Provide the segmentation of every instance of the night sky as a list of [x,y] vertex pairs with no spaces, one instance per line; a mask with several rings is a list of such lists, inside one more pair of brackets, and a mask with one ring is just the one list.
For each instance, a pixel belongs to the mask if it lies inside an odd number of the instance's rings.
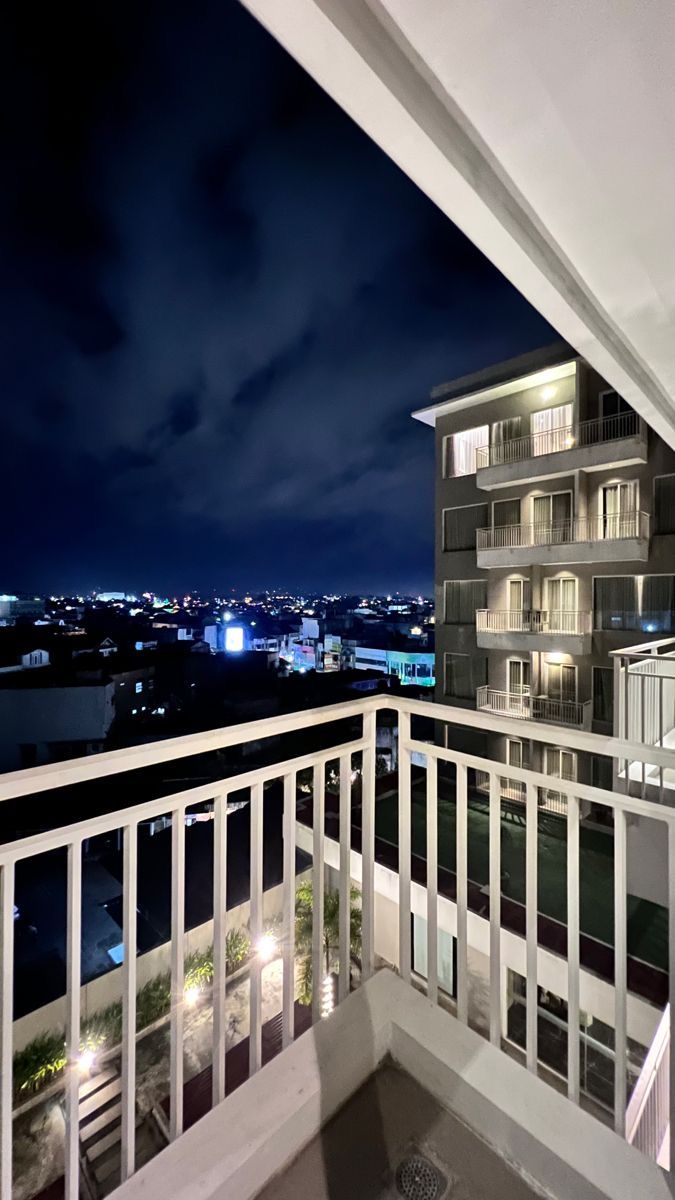
[[3,261],[2,344],[2,431],[0,450],[4,503],[0,590],[294,588],[432,590],[433,432],[409,419],[434,384],[553,340],[551,329],[413,185],[233,0],[143,3],[12,5],[3,14],[3,186],[0,203]]

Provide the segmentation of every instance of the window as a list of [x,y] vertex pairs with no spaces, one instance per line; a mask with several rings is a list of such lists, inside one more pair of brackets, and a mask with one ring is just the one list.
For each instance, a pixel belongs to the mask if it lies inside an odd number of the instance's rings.
[[557,544],[572,540],[572,499],[570,491],[536,496],[533,501],[533,538],[534,544]]
[[445,477],[453,477],[474,474],[476,470],[476,449],[489,445],[489,425],[485,425],[460,432],[445,439]]
[[635,517],[638,507],[638,486],[636,481],[625,481],[604,486],[601,490],[602,537],[609,538],[636,537],[638,530]]
[[476,619],[475,615],[477,609],[485,609],[487,605],[487,585],[484,579],[478,580],[454,580],[445,582],[445,623],[473,625]]
[[137,681],[135,684],[135,693],[138,694],[142,693],[143,689],[143,685],[142,681]]
[[576,701],[577,695],[576,667],[572,665],[551,663],[546,662],[547,698],[565,702]]
[[527,695],[530,691],[530,660],[510,659],[508,662],[508,689],[509,693],[520,695]]
[[569,781],[576,781],[577,773],[577,762],[575,753],[558,747],[545,747],[545,775]]
[[656,477],[654,484],[654,508],[655,523],[654,533],[659,534],[675,533],[675,474]]
[[675,577],[668,575],[648,575],[641,578],[640,628],[644,631],[650,633],[667,633],[675,631]]
[[[511,614],[521,614],[525,611],[530,609],[530,580],[522,578],[515,578],[507,580],[508,609]],[[517,629],[522,626],[522,620],[516,623],[515,628]]]
[[514,766],[518,768],[522,768],[524,764],[523,751],[523,742],[516,739],[507,739],[507,762],[509,766]]
[[488,525],[488,504],[476,504],[443,510],[443,532],[442,547],[444,551],[476,550],[476,530]]
[[445,678],[444,685],[444,691],[446,696],[459,699],[474,699],[478,688],[485,685],[487,681],[487,659],[475,655],[446,653],[444,657]]
[[626,401],[614,390],[606,390],[600,394],[601,414],[603,418],[615,417],[623,414],[630,413],[634,411]]
[[638,630],[638,613],[637,580],[636,576],[625,577],[602,577],[594,579],[594,628],[607,631],[620,630]]
[[519,525],[521,518],[521,504],[520,499],[506,499],[508,500],[497,501],[493,503],[493,528],[502,528]]
[[598,667],[593,667],[592,677],[593,697],[593,719],[607,723],[613,724],[613,705],[614,693],[612,668]]
[[573,405],[570,403],[541,411],[533,412],[531,416],[532,450],[533,456],[537,456],[567,449],[573,444]]

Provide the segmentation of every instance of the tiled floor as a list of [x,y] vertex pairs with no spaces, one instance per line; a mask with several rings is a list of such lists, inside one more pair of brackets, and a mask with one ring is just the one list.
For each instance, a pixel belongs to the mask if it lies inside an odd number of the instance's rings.
[[413,1152],[425,1156],[447,1181],[439,1190],[424,1188],[420,1178],[416,1192],[408,1193],[410,1200],[530,1200],[536,1194],[496,1155],[446,1111],[410,1077],[391,1064],[380,1069],[282,1175],[268,1184],[257,1200],[400,1200],[405,1194],[396,1185],[397,1166]]

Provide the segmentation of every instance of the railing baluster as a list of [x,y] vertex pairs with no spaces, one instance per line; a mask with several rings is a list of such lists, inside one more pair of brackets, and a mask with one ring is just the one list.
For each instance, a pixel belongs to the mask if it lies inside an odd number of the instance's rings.
[[456,888],[457,912],[457,1018],[464,1023],[468,1023],[468,950],[467,927],[468,893],[468,835],[467,768],[465,764],[459,762],[456,766]]
[[213,1008],[212,1102],[216,1106],[225,1098],[226,1086],[226,1040],[227,1022],[226,1018],[227,986],[227,824],[228,794],[214,797],[214,841],[213,845],[214,861],[213,903],[214,925],[213,952],[213,984],[212,988]]
[[669,1131],[670,1171],[675,1170],[675,824],[670,822],[668,828],[668,1001],[670,1009],[670,1023],[668,1053],[669,1087],[668,1105]]
[[437,892],[438,874],[438,805],[437,760],[431,753],[427,755],[426,780],[427,870],[427,996],[436,1004],[438,997],[438,896]]
[[282,995],[282,1048],[286,1048],[292,1043],[294,1036],[295,972],[295,880],[296,840],[295,833],[296,811],[296,773],[292,772],[284,775],[283,840],[282,937],[283,974]]
[[348,996],[350,988],[350,962],[351,856],[351,755],[341,755],[339,762],[339,833],[340,837],[339,856],[340,868],[339,891],[339,951],[338,1002],[342,1002]]
[[67,846],[67,926],[66,949],[67,982],[66,1003],[66,1057],[67,1061],[65,1091],[65,1200],[79,1200],[79,1098],[80,1076],[79,1066],[80,1042],[81,960],[82,845],[79,840]]
[[0,869],[0,1105],[0,1200],[12,1200],[12,1166],[13,1132],[12,1114],[13,1100],[13,998],[14,976],[14,889],[15,879],[13,863],[6,863]]
[[251,944],[249,1010],[249,1074],[253,1075],[259,1070],[262,1064],[261,1031],[261,961],[258,949],[263,927],[263,784],[259,783],[252,786],[250,797],[250,928]]
[[321,1016],[321,991],[324,977],[323,944],[324,922],[324,879],[325,875],[324,858],[325,818],[325,763],[314,764],[313,773],[313,854],[312,877],[312,1012],[315,1023]]
[[496,773],[490,771],[489,821],[489,878],[490,956],[489,970],[490,984],[490,1041],[499,1047],[501,1043],[501,804],[499,778]]
[[401,976],[405,982],[410,982],[411,974],[411,939],[410,935],[411,893],[411,756],[409,747],[411,722],[409,713],[399,712],[398,767],[399,798],[398,811],[399,865],[399,968]]
[[170,1026],[170,1137],[173,1141],[183,1132],[183,1086],[184,1068],[183,1055],[184,1033],[184,955],[185,911],[185,805],[171,812],[171,1003]]
[[374,973],[375,950],[374,871],[375,817],[376,743],[376,712],[364,713],[363,724],[363,737],[366,742],[362,760],[361,812],[362,852],[362,977],[365,982]]
[[537,787],[532,784],[526,784],[526,997],[526,1059],[527,1067],[532,1073],[537,1073],[538,1045],[538,849],[538,807]]
[[579,1052],[580,1048],[579,1027],[580,1018],[579,1003],[579,804],[577,796],[567,796],[567,918],[568,1014],[568,1096],[575,1103],[579,1103]]
[[614,942],[615,1062],[614,1097],[614,1130],[623,1137],[625,1130],[626,1102],[627,1098],[626,1077],[627,1013],[627,912],[626,815],[624,810],[617,808],[614,813]]
[[123,834],[123,952],[122,975],[122,1107],[121,1130],[121,1181],[128,1179],[135,1172],[136,1087],[136,997],[137,957],[137,863],[138,827],[135,822],[124,827]]

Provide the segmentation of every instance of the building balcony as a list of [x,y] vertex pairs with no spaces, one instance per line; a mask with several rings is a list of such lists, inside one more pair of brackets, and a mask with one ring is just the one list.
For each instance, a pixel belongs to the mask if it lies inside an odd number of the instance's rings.
[[592,615],[590,611],[546,610],[492,610],[485,609],[476,611],[477,646],[487,649],[512,649],[548,651],[560,650],[573,655],[582,655],[590,653],[592,636]]
[[530,720],[570,726],[587,730],[591,729],[592,711],[592,701],[581,702],[498,690],[487,686],[478,689],[476,704],[478,710],[484,711],[521,720]]
[[511,486],[520,482],[538,482],[569,475],[576,470],[590,472],[647,463],[647,429],[643,420],[635,413],[629,412],[610,417],[578,423],[567,427],[529,435],[501,443],[479,448],[476,453],[476,481],[479,488],[490,490]]
[[[551,732],[514,714],[489,715],[388,695],[379,695],[1,776],[0,801],[40,804],[42,831],[0,844],[0,1200],[12,1200],[13,1175],[23,1198],[117,1195],[121,1200],[235,1197],[239,1200],[281,1200],[290,1195],[381,1200],[407,1173],[438,1172],[465,1194],[556,1195],[582,1200],[662,1195],[659,1168],[579,1106],[589,1084],[582,1068],[590,1045],[578,1008],[613,1029],[616,1060],[626,1065],[630,1039],[650,1044],[669,989],[667,966],[632,958],[628,947],[626,820],[643,811],[643,801],[556,778],[569,831],[566,842],[540,828],[538,793],[552,782],[546,776],[446,748],[434,729],[480,726],[547,745]],[[537,1073],[541,1049],[538,988],[569,1005],[564,1057],[568,1098]],[[138,772],[133,787],[134,804],[112,811],[120,789],[100,786],[97,815],[55,826],[50,791],[68,812],[69,790]],[[622,832],[599,884],[596,849],[587,847],[579,817],[583,800],[609,809]],[[380,713],[397,721],[398,774],[376,779],[377,724]],[[526,975],[523,1042],[511,1036],[509,979]],[[630,1072],[617,1070],[611,1114],[616,1130],[624,1131]],[[525,795],[520,818],[499,838],[504,770],[508,794]],[[599,940],[596,908],[578,897],[592,879],[613,944]],[[265,743],[277,760],[242,769],[242,749]],[[586,748],[620,758],[636,748],[588,735]],[[289,759],[283,738],[305,734],[312,749]],[[664,807],[657,815],[675,837],[675,810]],[[408,1163],[411,1143],[427,1162]],[[489,812],[474,800],[485,785]],[[179,773],[181,789],[161,792]],[[514,1190],[514,1145],[520,1174]],[[592,909],[594,932],[583,924]]]
[[558,565],[603,562],[646,561],[648,557],[650,521],[648,513],[638,511],[629,513],[607,516],[575,518],[559,522],[543,522],[477,529],[477,566],[483,569],[538,565]]

